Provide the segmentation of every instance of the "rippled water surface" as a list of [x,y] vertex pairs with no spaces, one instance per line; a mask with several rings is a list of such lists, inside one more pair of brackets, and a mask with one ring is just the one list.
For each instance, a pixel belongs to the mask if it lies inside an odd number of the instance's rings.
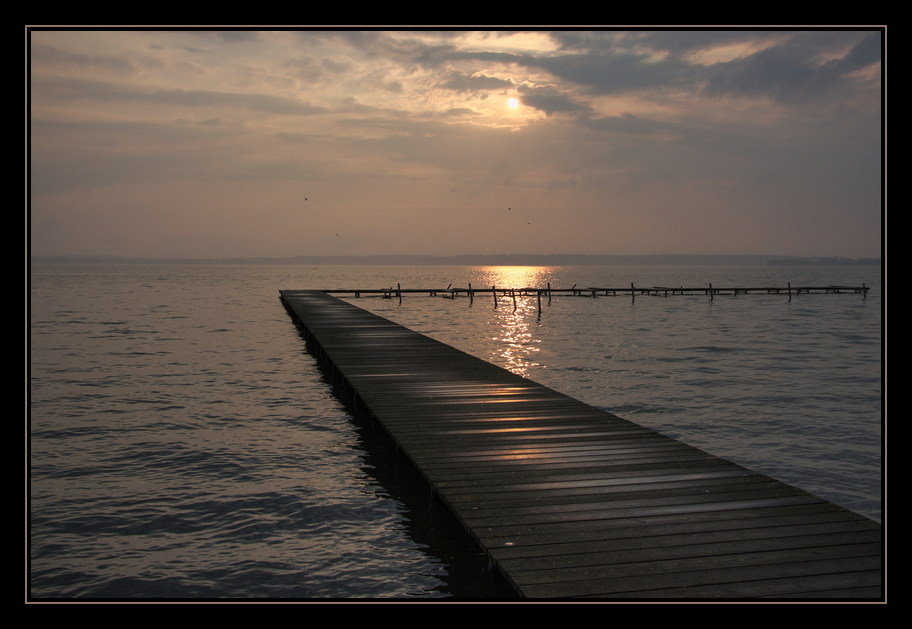
[[278,299],[279,289],[475,286],[619,286],[862,284],[873,286],[869,295],[767,295],[640,297],[556,297],[539,307],[534,297],[506,300],[406,296],[402,299],[348,298],[351,302],[570,395],[811,492],[867,516],[881,519],[881,275],[877,268],[415,267],[176,266],[34,265],[31,272],[30,501],[30,591],[33,598],[370,598],[507,597],[504,584],[484,570],[484,560],[377,431],[362,424],[338,402]]

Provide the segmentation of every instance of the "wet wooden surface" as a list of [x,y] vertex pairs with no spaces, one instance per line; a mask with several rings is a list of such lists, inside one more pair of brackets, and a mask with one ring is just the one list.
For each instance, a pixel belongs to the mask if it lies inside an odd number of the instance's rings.
[[809,494],[588,405],[408,329],[320,291],[280,291],[284,304],[305,330],[309,349],[330,361],[334,376],[342,379],[356,404],[374,415],[519,593],[526,598],[709,599],[882,599],[882,525]]

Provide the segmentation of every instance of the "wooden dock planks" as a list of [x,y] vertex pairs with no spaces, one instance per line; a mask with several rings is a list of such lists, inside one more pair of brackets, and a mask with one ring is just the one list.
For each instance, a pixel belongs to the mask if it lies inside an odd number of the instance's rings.
[[357,399],[380,422],[519,593],[526,598],[712,599],[792,598],[805,599],[882,599],[882,525],[809,494],[588,405],[318,291],[280,291],[285,306],[304,327],[313,350],[324,354]]

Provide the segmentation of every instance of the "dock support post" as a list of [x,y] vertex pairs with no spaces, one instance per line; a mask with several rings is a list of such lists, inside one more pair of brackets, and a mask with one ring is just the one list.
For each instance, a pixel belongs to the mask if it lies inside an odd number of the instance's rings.
[[635,303],[635,298],[634,283],[631,282],[631,291],[632,303]]
[[713,301],[713,290],[711,282],[709,285],[709,290],[711,301]]
[[496,310],[497,306],[497,297],[496,286],[492,285],[492,292],[494,300],[494,307]]

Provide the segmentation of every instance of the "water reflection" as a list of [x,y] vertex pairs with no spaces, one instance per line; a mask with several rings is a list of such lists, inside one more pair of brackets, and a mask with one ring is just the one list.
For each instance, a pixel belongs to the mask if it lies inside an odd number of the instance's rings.
[[479,267],[476,271],[477,280],[481,286],[496,286],[500,288],[544,288],[552,278],[554,270],[552,267],[498,266],[500,267]]
[[[493,328],[495,332],[491,339],[497,343],[497,348],[488,360],[524,377],[528,376],[530,369],[541,365],[532,358],[540,351],[541,339],[536,333],[540,318],[538,294],[515,292],[509,295],[503,294],[498,295]],[[499,290],[514,289],[518,291],[531,288],[546,288],[553,278],[554,269],[547,267],[506,266],[502,267],[480,267],[476,272],[475,286],[495,287]]]

